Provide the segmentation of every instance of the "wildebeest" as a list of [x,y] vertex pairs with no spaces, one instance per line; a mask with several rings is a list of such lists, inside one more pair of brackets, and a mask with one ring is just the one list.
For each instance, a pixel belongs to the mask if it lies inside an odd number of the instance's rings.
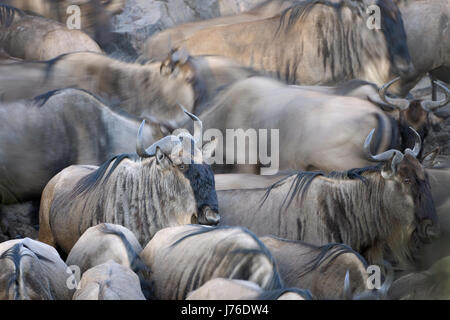
[[[399,87],[394,90],[403,97],[413,85],[414,68],[409,55],[405,32],[400,12],[396,6],[389,0],[345,1],[307,0],[298,2],[274,17],[229,25],[214,26],[198,31],[179,42],[181,47],[185,47],[193,55],[217,54],[231,58],[243,64],[265,72],[291,84],[326,85],[336,84],[351,79],[359,79],[373,82],[380,86],[397,75],[403,77]],[[365,13],[369,5],[377,5],[380,10],[380,29],[367,26],[368,20],[376,18]]]
[[260,237],[260,239],[270,251],[274,257],[279,270],[280,275],[286,286],[308,289],[317,299],[344,299],[344,279],[348,271],[351,279],[350,285],[351,292],[358,294],[367,290],[367,282],[368,278],[367,267],[367,263],[363,257],[349,247],[343,244],[332,243],[321,246],[316,246],[305,243],[305,242],[283,239],[272,236]]
[[102,46],[106,45],[112,40],[110,35],[111,29],[110,19],[112,15],[121,12],[125,2],[124,0],[110,0],[106,1],[98,0],[0,0],[0,3],[10,5],[22,10],[31,15],[39,15],[43,17],[57,21],[65,25],[69,22],[74,22],[75,20],[70,18],[76,14],[76,10],[68,10],[70,6],[75,5],[80,9],[80,26],[82,30],[88,34]]
[[450,299],[450,257],[447,256],[433,264],[429,269],[424,271],[411,273],[401,277],[395,281],[389,291],[389,295],[390,299],[409,300],[446,300]]
[[[409,127],[414,128],[420,135],[423,142],[426,137],[432,125],[450,116],[449,115],[441,114],[439,109],[447,105],[450,101],[450,91],[442,82],[434,81],[436,86],[442,89],[445,96],[444,98],[438,101],[433,101],[421,99],[407,99],[395,97],[389,97],[386,93],[390,86],[400,79],[397,77],[383,85],[379,91],[380,99],[390,106],[395,114],[391,113],[397,121],[399,126],[399,131],[402,143],[401,148],[404,149],[413,144],[414,137],[410,133]],[[421,154],[418,155],[421,159]]]
[[415,257],[417,268],[421,270],[429,268],[434,263],[438,260],[449,255],[450,255],[450,249],[448,245],[450,238],[450,168],[443,166],[445,167],[429,168],[425,169],[429,178],[429,182],[431,187],[431,191],[435,205],[439,221],[441,231],[439,237],[430,243],[419,246],[419,250]]
[[263,291],[258,285],[253,282],[245,280],[218,278],[213,278],[197,289],[189,293],[186,300],[263,300],[308,300],[312,298],[310,293],[306,290],[295,288],[284,288],[275,290]]
[[[418,1],[415,0],[411,1],[404,1],[398,4],[403,18],[409,50],[412,62],[418,75],[418,80],[428,72],[432,75],[432,78],[441,80],[450,83],[450,15],[450,6],[448,0],[424,0]],[[432,84],[435,89],[434,83]]]
[[217,200],[214,184],[214,176],[210,166],[205,163],[214,151],[216,141],[211,141],[202,146],[198,144],[191,135],[185,132],[178,135],[167,136],[145,149],[142,140],[142,125],[139,130],[136,145],[136,153],[116,155],[99,167],[91,166],[72,166],[65,169],[55,176],[46,186],[41,197],[39,240],[60,248],[67,254],[86,229],[101,222],[119,224],[127,228],[137,236],[141,245],[146,244],[158,230],[167,227],[193,223],[210,224],[217,224],[219,220]]
[[425,242],[439,233],[439,227],[427,176],[422,166],[415,157],[420,151],[420,137],[416,134],[416,143],[413,150],[407,149],[404,154],[397,150],[390,150],[374,156],[369,150],[373,134],[373,129],[365,141],[364,149],[371,160],[381,162],[375,166],[353,169],[348,171],[325,174],[320,172],[296,172],[267,188],[256,189],[217,191],[218,195],[222,225],[237,225],[246,227],[260,236],[272,235],[291,240],[301,240],[318,246],[333,242],[344,243],[363,255],[369,263],[376,263],[384,260],[386,247],[390,249],[394,260],[400,263],[407,262],[411,255],[410,241],[413,233]]
[[178,107],[178,103],[182,104],[188,111],[196,113],[202,112],[196,109],[209,100],[226,85],[238,79],[247,78],[257,73],[225,58],[217,57],[190,57],[187,52],[174,51],[162,62],[141,65],[136,63],[125,63],[100,54],[86,52],[63,55],[46,62],[27,62],[0,66],[0,100],[9,101],[31,97],[55,89],[69,87],[77,87],[90,91],[107,100],[110,105],[118,105],[130,114],[155,118],[160,121],[164,121],[176,128],[186,117]]
[[10,55],[19,58],[26,60],[48,60],[69,52],[83,51],[102,52],[98,44],[82,31],[73,29],[68,29],[65,25],[40,17],[28,15],[22,11],[10,6],[0,4],[0,48]]
[[[75,89],[66,89],[47,93],[32,100],[0,105],[0,204],[10,204],[32,200],[38,198],[48,181],[61,170],[73,164],[88,164],[99,165],[116,154],[135,151],[134,141],[142,120],[120,112],[114,112],[90,93]],[[160,125],[153,125],[144,127],[142,132],[144,143],[151,144],[163,136]]]
[[82,273],[91,268],[106,262],[110,260],[133,270],[140,267],[140,260],[139,255],[142,250],[141,246],[133,233],[123,226],[106,223],[102,223],[95,226],[88,228],[78,240],[70,251],[66,261],[67,265],[77,265]]
[[[237,157],[243,154],[234,151],[235,143],[226,135],[227,129],[242,129],[242,133],[237,142],[238,146],[244,144],[246,152],[257,150],[258,154],[262,151],[256,138],[251,137],[252,130],[266,129],[272,136],[266,140],[273,141],[268,145],[272,148],[270,169],[288,170],[293,169],[334,171],[367,166],[371,164],[367,159],[362,148],[365,139],[371,128],[376,128],[376,135],[373,153],[379,153],[398,146],[398,124],[384,112],[370,102],[351,97],[337,96],[288,86],[274,79],[259,77],[250,78],[235,82],[219,93],[206,111],[200,114],[205,129],[218,129],[222,134],[217,137],[219,145],[224,145],[223,154],[216,154],[217,162],[225,163],[234,155],[233,164],[237,164]],[[260,161],[261,157],[251,164],[249,156],[245,164],[250,164],[253,172],[259,165],[269,165]],[[276,141],[272,130],[279,130],[279,150],[274,149]],[[232,168],[238,171],[249,170],[248,166],[237,165]],[[242,141],[243,134],[249,137],[249,142]],[[227,166],[216,167],[220,169],[230,170]],[[188,128],[193,126],[188,122]],[[275,163],[278,157],[280,163]]]
[[106,223],[102,223],[95,226],[88,228],[78,240],[70,251],[66,261],[67,266],[77,266],[82,274],[86,271],[99,265],[111,261],[128,268],[137,274],[139,278],[144,296],[150,298],[152,294],[150,284],[144,280],[145,274],[149,271],[145,264],[141,261],[139,254],[141,253],[142,248],[135,236],[130,230],[120,225]]
[[49,246],[34,240],[25,237],[24,239],[12,240],[0,243],[0,300],[68,300],[72,298],[74,290],[68,286],[70,273],[67,273],[67,266],[61,259],[55,249]]
[[248,22],[268,18],[280,13],[300,0],[269,0],[250,10],[237,15],[223,16],[211,19],[197,21],[181,24],[154,34],[145,41],[142,53],[142,58],[151,58],[152,60],[159,61],[165,58],[172,48],[179,48],[184,40],[199,31],[214,26],[222,26]]
[[141,290],[138,276],[130,269],[111,260],[110,260],[86,271],[83,275],[80,282],[80,288],[76,290],[73,296],[73,300],[146,300]]
[[188,293],[198,288],[209,280],[216,278],[238,279],[252,281],[265,290],[280,289],[284,286],[278,274],[276,265],[269,251],[255,235],[246,229],[238,227],[215,227],[195,225],[186,225],[160,230],[147,245],[141,254],[143,261],[150,267],[154,293],[156,299],[185,299]]

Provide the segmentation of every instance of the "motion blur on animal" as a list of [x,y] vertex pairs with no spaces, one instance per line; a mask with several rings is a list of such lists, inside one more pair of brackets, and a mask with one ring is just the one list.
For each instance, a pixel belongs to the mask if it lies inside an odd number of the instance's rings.
[[313,300],[449,299],[450,267],[450,1],[444,0],[195,0],[0,0],[0,300],[190,300],[186,303],[195,308],[195,300],[255,300]]

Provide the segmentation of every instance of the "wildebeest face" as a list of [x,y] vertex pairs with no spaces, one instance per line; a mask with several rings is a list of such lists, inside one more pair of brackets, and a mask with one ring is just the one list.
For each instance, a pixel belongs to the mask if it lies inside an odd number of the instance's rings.
[[194,193],[197,205],[198,221],[201,224],[215,225],[219,222],[220,218],[218,214],[218,202],[215,187],[214,174],[210,166],[206,164],[182,164],[177,167],[183,172],[185,177],[189,180]]
[[[419,134],[423,142],[427,135],[430,124],[428,116],[428,112],[424,110],[422,106],[420,101],[414,99],[409,105],[409,107],[404,110],[400,111],[398,123],[399,121],[400,132],[402,140],[402,149],[405,149],[414,145],[415,136],[411,132],[409,128],[410,127],[414,128]],[[420,159],[421,154],[419,154]]]
[[417,159],[407,153],[397,167],[397,171],[394,178],[399,185],[399,192],[405,195],[410,199],[412,199],[413,210],[417,227],[416,231],[421,240],[428,240],[438,235],[439,233],[439,227],[438,220],[431,192],[431,190],[425,170]]

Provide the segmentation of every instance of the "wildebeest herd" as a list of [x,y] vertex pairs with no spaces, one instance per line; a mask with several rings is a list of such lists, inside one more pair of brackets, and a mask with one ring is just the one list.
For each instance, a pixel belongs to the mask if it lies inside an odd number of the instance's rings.
[[[71,299],[80,300],[209,299],[226,300],[249,299],[450,299],[450,123],[450,6],[449,0],[265,0],[247,12],[174,26],[148,37],[137,61],[119,60],[104,52],[112,41],[110,21],[127,1],[0,0],[0,232],[0,299]],[[31,201],[31,220],[24,223],[35,232],[20,232],[11,221],[11,207],[18,211]],[[69,29],[65,24],[66,8],[73,3],[81,7],[82,30]],[[272,133],[263,139],[258,133]]]

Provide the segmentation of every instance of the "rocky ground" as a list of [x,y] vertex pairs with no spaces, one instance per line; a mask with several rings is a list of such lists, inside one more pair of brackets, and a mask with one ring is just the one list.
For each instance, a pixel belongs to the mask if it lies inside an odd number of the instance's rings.
[[38,215],[39,207],[39,201],[32,201],[24,203],[7,206],[0,206],[0,242],[5,241],[10,239],[28,237],[34,239],[38,239],[38,229],[39,219]]

